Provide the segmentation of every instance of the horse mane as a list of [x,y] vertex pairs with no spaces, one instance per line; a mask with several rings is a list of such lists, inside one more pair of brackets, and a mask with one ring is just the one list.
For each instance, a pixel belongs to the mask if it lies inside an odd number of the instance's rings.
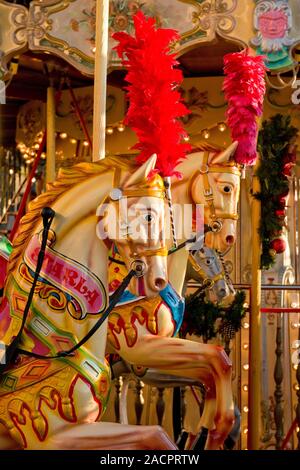
[[71,188],[79,184],[87,179],[115,169],[133,170],[136,165],[134,160],[126,156],[109,156],[104,159],[95,163],[80,163],[70,168],[64,168],[59,170],[57,178],[53,183],[47,184],[47,191],[29,203],[28,208],[29,209],[25,216],[20,220],[19,232],[13,242],[13,250],[8,261],[7,275],[15,268],[16,264],[24,249],[25,244],[28,240],[36,224],[40,219],[41,215],[41,211],[44,207],[53,205],[58,198]]

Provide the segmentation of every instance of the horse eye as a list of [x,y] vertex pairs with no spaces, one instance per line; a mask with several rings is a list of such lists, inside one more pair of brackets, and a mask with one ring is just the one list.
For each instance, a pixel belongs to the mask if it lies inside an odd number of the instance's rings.
[[232,187],[227,185],[223,187],[223,189],[224,193],[228,194],[232,192]]
[[150,222],[154,219],[153,218],[152,214],[147,214],[145,216],[145,220],[148,222]]
[[211,265],[211,261],[212,260],[208,259],[205,261],[206,265],[209,265],[207,266]]

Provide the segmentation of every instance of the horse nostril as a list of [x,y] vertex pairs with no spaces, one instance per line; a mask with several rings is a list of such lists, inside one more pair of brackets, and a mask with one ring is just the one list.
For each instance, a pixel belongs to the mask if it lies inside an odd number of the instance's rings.
[[221,288],[219,291],[220,296],[224,297],[227,293],[225,288]]
[[234,236],[230,235],[226,237],[226,241],[227,245],[233,245],[235,241],[235,240]]
[[156,278],[154,283],[157,290],[161,291],[162,290],[166,287],[166,283],[165,279],[161,278]]

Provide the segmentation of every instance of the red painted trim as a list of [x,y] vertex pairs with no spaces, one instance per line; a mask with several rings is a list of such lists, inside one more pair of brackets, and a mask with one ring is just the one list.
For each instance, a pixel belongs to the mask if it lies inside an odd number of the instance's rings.
[[300,313],[300,308],[261,308],[261,313]]
[[282,444],[281,449],[281,450],[285,450],[287,445],[289,441],[292,436],[293,432],[296,430],[298,423],[296,417],[292,424]]

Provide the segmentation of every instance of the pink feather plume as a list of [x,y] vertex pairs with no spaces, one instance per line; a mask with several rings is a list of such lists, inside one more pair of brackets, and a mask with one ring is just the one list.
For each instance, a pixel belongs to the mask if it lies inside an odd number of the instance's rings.
[[231,131],[231,136],[233,141],[238,141],[239,145],[235,154],[235,159],[238,163],[246,165],[253,165],[257,157],[257,151],[258,125],[257,118],[262,115],[263,109],[263,102],[266,89],[265,80],[265,75],[266,69],[263,56],[250,56],[247,49],[241,52],[228,54],[224,56],[224,68],[225,78],[223,88],[228,105],[227,113],[226,113],[228,125]]

